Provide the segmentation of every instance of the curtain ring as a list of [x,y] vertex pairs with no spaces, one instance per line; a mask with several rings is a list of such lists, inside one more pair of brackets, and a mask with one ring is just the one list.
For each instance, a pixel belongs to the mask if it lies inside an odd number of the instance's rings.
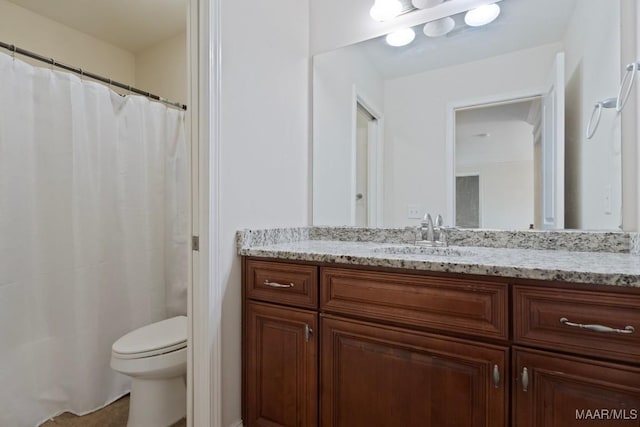
[[621,83],[618,94],[616,106],[616,111],[620,113],[623,109],[630,95],[638,69],[638,63],[631,63],[627,65],[625,74]]
[[11,45],[10,47],[12,59],[15,60],[16,50],[17,52],[17,47],[15,45]]
[[56,66],[56,62],[55,59],[51,58],[51,71],[54,71],[54,67]]
[[81,80],[83,80],[84,76],[84,72],[82,68],[79,68],[79,69]]

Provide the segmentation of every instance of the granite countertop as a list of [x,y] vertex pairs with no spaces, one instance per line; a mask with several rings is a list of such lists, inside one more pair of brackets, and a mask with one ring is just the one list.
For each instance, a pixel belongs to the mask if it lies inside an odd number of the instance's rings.
[[440,272],[472,274],[605,285],[640,287],[640,256],[627,252],[607,252],[581,251],[465,246],[452,246],[437,249],[423,248],[404,242],[387,243],[376,241],[328,240],[319,238],[307,229],[282,229],[259,233],[248,230],[238,233],[238,255],[317,262],[394,268]]

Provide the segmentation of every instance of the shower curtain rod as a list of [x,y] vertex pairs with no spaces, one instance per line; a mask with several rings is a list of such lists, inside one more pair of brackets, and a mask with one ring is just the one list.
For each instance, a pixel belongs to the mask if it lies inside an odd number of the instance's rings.
[[169,100],[142,90],[133,87],[93,73],[85,71],[81,68],[71,66],[57,61],[52,58],[49,58],[4,42],[0,41],[0,46],[10,51],[15,55],[16,53],[48,64],[80,75],[82,77],[86,76],[90,78],[128,91],[137,94],[142,95],[146,97],[183,110],[187,110],[187,106],[183,104]]

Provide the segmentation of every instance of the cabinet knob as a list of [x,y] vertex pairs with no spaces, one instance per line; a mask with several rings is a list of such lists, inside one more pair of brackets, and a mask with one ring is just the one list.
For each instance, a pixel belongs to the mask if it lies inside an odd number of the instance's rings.
[[522,384],[522,388],[523,392],[527,392],[528,391],[529,381],[529,377],[528,370],[525,366],[522,371],[521,378]]
[[493,368],[493,376],[492,374],[493,379],[493,383],[495,388],[499,388],[500,382],[500,371],[498,366],[496,363]]
[[305,342],[308,342],[310,338],[310,336],[313,332],[313,329],[307,324],[305,324],[304,336]]

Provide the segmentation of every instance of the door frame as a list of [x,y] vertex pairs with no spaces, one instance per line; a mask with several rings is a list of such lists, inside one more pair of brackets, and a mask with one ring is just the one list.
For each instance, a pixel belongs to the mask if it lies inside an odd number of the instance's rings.
[[445,159],[445,181],[446,203],[446,215],[444,216],[445,224],[450,225],[455,224],[455,191],[456,161],[455,153],[456,125],[455,115],[457,110],[483,106],[522,101],[529,99],[543,96],[545,92],[543,87],[530,88],[512,92],[508,92],[475,98],[454,101],[447,103],[446,120]]
[[368,227],[382,227],[383,204],[382,206],[384,135],[384,116],[379,108],[370,99],[359,86],[353,84],[352,89],[351,127],[352,131],[350,152],[351,158],[350,206],[350,216],[351,226],[356,224],[356,207],[355,203],[357,191],[356,187],[357,175],[357,112],[358,104],[364,108],[376,121],[376,132],[371,133],[371,124],[369,124],[367,178],[368,184],[367,217]]
[[192,236],[198,236],[199,246],[191,251],[191,269],[188,290],[188,345],[187,368],[187,427],[202,426],[220,427],[222,422],[221,383],[221,349],[220,316],[222,305],[223,282],[220,270],[221,260],[219,194],[220,152],[220,113],[221,55],[220,19],[221,0],[188,0],[187,23],[188,106],[188,126],[192,151],[191,212]]

